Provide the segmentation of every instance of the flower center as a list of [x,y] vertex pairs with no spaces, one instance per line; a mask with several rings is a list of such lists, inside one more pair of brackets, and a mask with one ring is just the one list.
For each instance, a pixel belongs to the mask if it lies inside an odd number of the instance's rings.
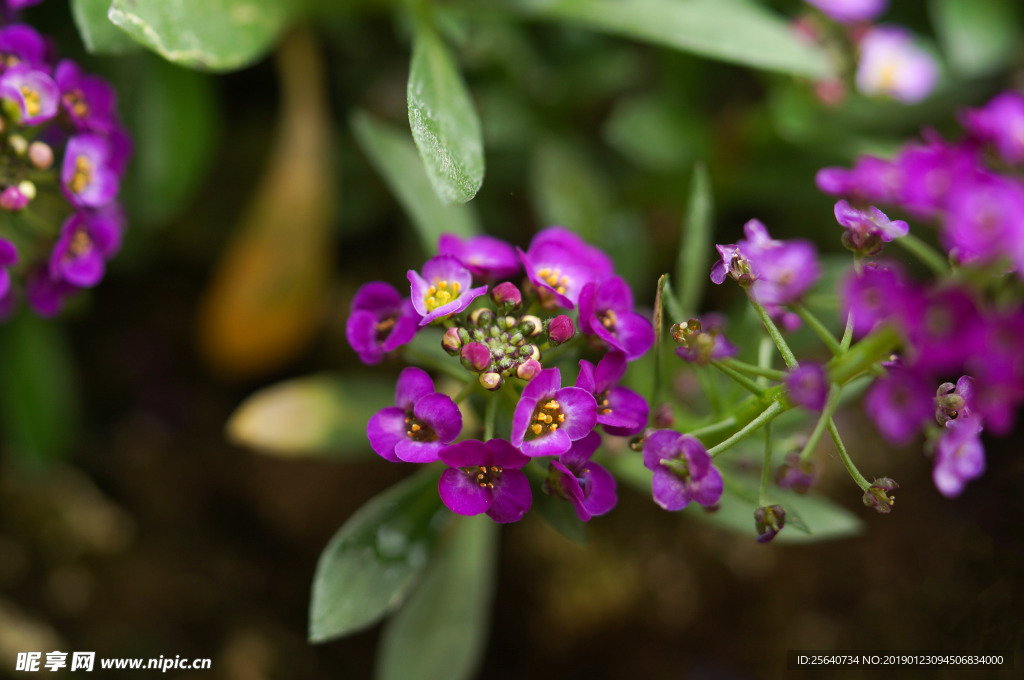
[[419,442],[430,442],[435,441],[439,438],[432,429],[422,421],[411,415],[405,416],[405,423],[407,427],[407,436],[414,441]]
[[538,406],[533,415],[533,422],[529,428],[530,433],[535,437],[557,430],[559,426],[563,424],[565,420],[565,415],[562,411],[560,403],[556,400],[552,399]]
[[377,342],[383,342],[391,332],[397,321],[396,317],[389,317],[382,320],[375,324],[376,338]]
[[449,303],[459,297],[461,290],[461,284],[456,281],[450,282],[445,279],[435,279],[435,284],[429,287],[424,300],[425,305],[428,312],[432,312],[437,308]]
[[598,408],[598,415],[606,415],[612,413],[612,408],[610,407],[608,398],[609,390],[606,390],[598,395],[597,394]]
[[40,102],[40,97],[38,92],[27,86],[25,84],[19,88],[24,100],[26,110],[30,116],[37,116],[41,109]]
[[661,459],[660,464],[669,470],[676,476],[685,481],[689,480],[691,476],[688,464],[685,458],[681,457],[676,458]]
[[88,116],[90,109],[81,90],[77,89],[65,94],[63,99],[65,104],[72,112],[76,117],[81,118]]
[[75,169],[69,184],[71,191],[75,193],[80,193],[87,187],[91,180],[92,164],[87,157],[80,155],[76,158],[75,165]]
[[493,489],[495,481],[499,478],[503,471],[503,468],[499,466],[478,466],[476,467],[463,468],[463,470],[468,476],[473,477],[478,485],[482,488]]
[[617,321],[617,316],[613,310],[609,309],[599,313],[598,316],[601,324],[610,332],[615,333]]
[[93,247],[93,243],[86,231],[80,229],[75,232],[68,247],[68,253],[70,258],[80,257],[90,252]]
[[569,282],[569,278],[561,273],[561,270],[557,268],[550,268],[546,267],[537,271],[538,276],[553,289],[560,294],[565,294]]

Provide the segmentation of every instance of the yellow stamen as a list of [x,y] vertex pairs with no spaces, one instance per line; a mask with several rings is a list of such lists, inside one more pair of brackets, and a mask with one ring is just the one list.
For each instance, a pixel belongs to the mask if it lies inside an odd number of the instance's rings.
[[69,183],[69,187],[73,193],[80,193],[87,187],[91,180],[92,165],[87,157],[79,155],[75,161],[75,170]]

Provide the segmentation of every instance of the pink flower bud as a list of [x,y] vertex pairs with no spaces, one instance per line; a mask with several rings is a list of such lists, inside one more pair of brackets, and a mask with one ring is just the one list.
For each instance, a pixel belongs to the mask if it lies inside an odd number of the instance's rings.
[[564,343],[571,339],[575,333],[575,328],[570,318],[566,315],[559,315],[551,320],[548,327],[548,334],[549,342],[553,347]]

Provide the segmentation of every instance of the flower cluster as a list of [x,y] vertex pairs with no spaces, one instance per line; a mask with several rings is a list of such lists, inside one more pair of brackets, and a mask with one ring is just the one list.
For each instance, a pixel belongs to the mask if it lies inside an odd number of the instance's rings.
[[[28,25],[11,22],[0,29],[0,191],[0,311],[10,313],[21,295],[35,312],[46,317],[58,313],[65,298],[78,290],[96,285],[104,275],[106,262],[119,250],[125,223],[116,195],[132,149],[131,139],[117,117],[115,92],[107,81],[86,73],[73,60],[56,60],[45,38]],[[8,2],[6,15],[33,2]]]

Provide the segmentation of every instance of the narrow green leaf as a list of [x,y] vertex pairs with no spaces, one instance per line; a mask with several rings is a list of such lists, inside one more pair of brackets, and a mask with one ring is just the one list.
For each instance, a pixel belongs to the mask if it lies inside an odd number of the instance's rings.
[[425,252],[431,254],[436,252],[438,237],[443,233],[453,233],[465,238],[481,232],[473,206],[446,206],[441,203],[431,186],[415,148],[406,135],[386,124],[376,120],[364,112],[359,111],[352,116],[351,125],[356,139],[364,153],[385,181],[410,218]]
[[451,535],[440,546],[423,579],[406,604],[385,627],[381,638],[376,675],[379,680],[466,680],[472,677],[483,656],[488,631],[496,568],[498,528],[487,516],[459,517]]
[[484,160],[481,124],[465,84],[445,44],[431,26],[425,21],[417,24],[407,90],[409,120],[414,140],[418,148],[434,191],[445,205],[464,203],[474,197],[482,184],[484,173]]
[[686,315],[695,314],[703,297],[704,291],[710,272],[709,263],[714,260],[711,244],[711,235],[713,228],[713,214],[714,208],[709,176],[706,167],[702,162],[694,165],[686,217],[683,222],[675,278],[678,287],[678,298],[682,313]]
[[956,72],[967,77],[984,75],[1005,66],[1019,49],[1021,33],[1020,26],[1020,0],[932,0],[930,8],[934,24],[949,63]]
[[289,19],[289,10],[301,6],[275,0],[112,0],[108,14],[109,20],[136,40],[168,60],[181,65],[204,70],[227,71],[242,68],[258,60],[270,49]]
[[77,435],[79,421],[75,387],[73,361],[61,326],[24,312],[0,326],[0,356],[4,357],[0,370],[0,429],[6,444],[19,461],[32,465],[43,465],[66,456]]
[[109,55],[120,55],[141,49],[139,44],[126,33],[111,22],[107,15],[112,0],[71,0],[71,8],[74,20],[86,50],[92,54]]
[[438,495],[436,469],[431,468],[407,479],[369,501],[340,528],[321,555],[314,578],[311,601],[309,637],[312,642],[320,642],[351,633],[372,625],[402,604],[426,566],[439,534],[450,514],[443,506]]
[[258,391],[242,402],[227,422],[226,431],[231,441],[270,454],[290,457],[319,456],[348,459],[361,457],[371,452],[366,433],[366,423],[378,410],[393,404],[395,381],[384,378],[375,379],[333,375],[317,375],[286,381]]
[[514,5],[536,16],[578,23],[592,28],[716,59],[762,69],[818,78],[828,75],[831,69],[828,57],[821,49],[798,39],[786,20],[747,0],[518,0]]

